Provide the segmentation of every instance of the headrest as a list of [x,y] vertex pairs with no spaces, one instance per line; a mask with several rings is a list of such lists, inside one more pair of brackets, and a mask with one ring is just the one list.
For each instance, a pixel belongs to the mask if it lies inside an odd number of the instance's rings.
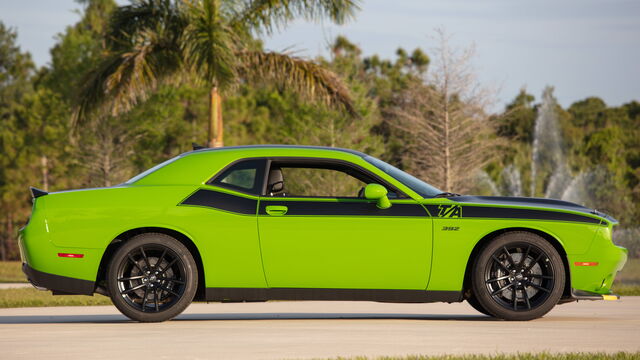
[[284,190],[284,180],[282,170],[279,168],[271,168],[269,175],[268,183],[268,187],[267,189],[272,195],[276,195]]

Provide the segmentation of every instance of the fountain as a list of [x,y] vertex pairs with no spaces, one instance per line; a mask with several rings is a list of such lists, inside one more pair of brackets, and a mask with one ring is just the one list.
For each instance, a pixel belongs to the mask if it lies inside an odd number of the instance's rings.
[[[579,203],[584,205],[592,199],[587,188],[593,179],[592,172],[582,172],[575,176],[571,174],[565,154],[563,141],[558,122],[557,114],[555,110],[556,102],[552,95],[552,88],[546,88],[543,93],[542,100],[535,123],[533,140],[531,166],[531,177],[529,194],[532,198],[541,195],[547,198],[559,199]],[[492,195],[519,196],[524,196],[521,173],[513,163],[502,169],[499,186],[485,173],[479,174],[478,180],[487,186]],[[548,179],[541,193],[538,188],[540,181]]]

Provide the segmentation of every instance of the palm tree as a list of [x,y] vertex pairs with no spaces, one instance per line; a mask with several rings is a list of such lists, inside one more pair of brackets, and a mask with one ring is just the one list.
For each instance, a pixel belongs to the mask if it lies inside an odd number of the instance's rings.
[[263,51],[254,38],[255,35],[268,35],[287,26],[294,19],[318,20],[327,18],[339,25],[351,18],[358,9],[357,0],[132,0],[131,4],[117,8],[112,15],[105,41],[107,50],[103,62],[86,77],[74,115],[74,124],[81,123],[91,116],[115,116],[129,110],[139,102],[144,101],[159,85],[187,81],[201,81],[209,87],[209,119],[208,146],[223,146],[223,135],[220,94],[230,91],[241,82],[251,82],[257,84],[275,83],[297,91],[311,99],[320,100],[327,104],[340,107],[353,114],[354,110],[347,89],[335,74],[317,64],[286,53]]

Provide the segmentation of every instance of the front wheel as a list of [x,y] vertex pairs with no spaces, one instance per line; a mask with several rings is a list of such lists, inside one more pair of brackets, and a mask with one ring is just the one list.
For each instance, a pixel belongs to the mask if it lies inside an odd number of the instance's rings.
[[178,315],[190,304],[194,297],[196,292],[198,277],[197,267],[192,255],[186,247],[177,240],[167,235],[158,233],[148,233],[135,236],[119,248],[112,257],[108,266],[107,275],[107,284],[112,302],[122,313],[131,319],[142,322],[157,322],[169,320]]
[[562,259],[557,251],[551,244],[541,237],[532,233],[519,231],[506,233],[497,237],[483,248],[473,264],[472,291],[480,306],[495,317],[507,320],[529,320],[541,317],[547,313],[557,304],[563,293],[565,281],[565,270]]

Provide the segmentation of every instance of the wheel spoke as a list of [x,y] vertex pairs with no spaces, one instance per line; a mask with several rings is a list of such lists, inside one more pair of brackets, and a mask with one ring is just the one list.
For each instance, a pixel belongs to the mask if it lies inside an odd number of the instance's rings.
[[144,278],[144,275],[138,275],[140,276],[125,277],[117,279],[117,280],[122,282],[125,281],[135,280]]
[[554,277],[550,275],[534,274],[527,274],[527,276],[532,277],[540,278],[545,279],[553,279]]
[[157,276],[163,275],[173,264],[177,262],[178,258],[175,258],[166,266],[158,272]]
[[544,255],[545,254],[541,252],[534,261],[529,264],[526,269],[523,270],[525,273],[531,270],[531,269]]
[[134,291],[142,288],[143,287],[147,286],[147,284],[145,283],[139,285],[125,290],[120,293],[123,295],[124,295]]
[[173,283],[181,284],[181,285],[185,284],[185,282],[181,280],[166,278],[160,278],[161,281],[165,281]]
[[528,245],[527,249],[525,252],[525,253],[519,263],[518,266],[520,269],[523,269],[524,265],[530,251],[531,247],[531,245]]
[[175,296],[180,297],[180,294],[177,293],[172,290],[169,289],[164,287],[165,286],[160,286],[160,290],[161,289],[170,293]]
[[512,267],[512,268],[516,268],[516,265],[512,257],[511,252],[510,254],[507,248],[503,246],[503,250],[506,255],[508,261]]
[[513,286],[513,283],[510,283],[499,289],[494,291],[491,295],[494,296]]
[[506,279],[510,277],[510,275],[505,275],[500,277],[487,280],[486,281],[485,283],[489,283],[498,281]]
[[156,270],[161,264],[162,260],[163,260],[165,255],[166,255],[167,250],[166,247],[163,251],[163,252],[156,262],[155,265]]
[[523,292],[527,307],[530,311],[531,308],[530,299],[528,294],[525,288],[521,291]]
[[158,288],[154,289],[154,295],[155,309],[157,313],[159,310],[159,301],[158,296],[157,289]]
[[140,251],[143,257],[147,267],[147,270],[150,270],[151,268],[149,260],[144,250],[143,246],[141,246],[140,249]]
[[514,285],[513,288],[512,295],[513,309],[517,311],[517,286]]
[[501,260],[494,255],[492,255],[493,260],[501,267],[506,271],[509,272],[510,270],[503,264]]
[[532,282],[528,282],[528,286],[529,285],[537,289],[544,291],[548,293],[550,293],[550,290],[540,286]]
[[131,254],[128,254],[127,256],[130,261],[142,272],[144,272],[143,270],[139,265],[135,259],[133,258]]
[[146,310],[147,299],[148,295],[149,289],[150,288],[146,287],[145,288],[144,296],[142,306],[142,311],[145,312]]

